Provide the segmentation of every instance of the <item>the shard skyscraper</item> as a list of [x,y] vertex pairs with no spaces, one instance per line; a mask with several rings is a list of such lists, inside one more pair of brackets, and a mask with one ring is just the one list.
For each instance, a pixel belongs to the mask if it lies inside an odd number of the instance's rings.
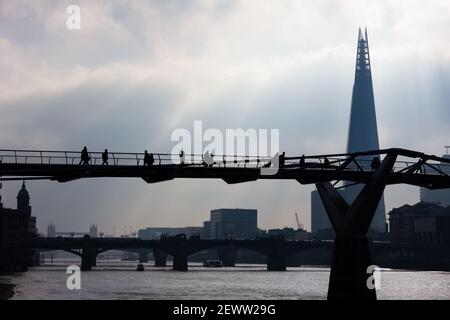
[[[379,149],[378,133],[373,89],[367,32],[366,28],[364,34],[359,28],[355,73],[351,105],[350,120],[348,132],[347,149],[347,153]],[[380,202],[372,222],[371,228],[382,233],[385,229],[386,221],[384,200],[384,196]],[[359,185],[345,187],[344,196],[349,203],[355,199],[362,187]],[[371,157],[369,157],[363,166],[370,166]]]
[[[351,104],[350,120],[348,132],[347,149],[347,153],[379,149],[378,134],[372,80],[369,50],[367,32],[366,28],[364,35],[359,28],[357,47],[355,74]],[[313,233],[331,227],[329,220],[317,191],[311,192],[311,229]],[[381,232],[385,231],[386,222],[384,197],[382,197],[371,224],[371,229]],[[348,203],[352,203],[362,188],[362,185],[354,185],[350,186],[351,183],[344,182],[345,188],[338,190]],[[370,156],[362,165],[369,166],[372,159]]]

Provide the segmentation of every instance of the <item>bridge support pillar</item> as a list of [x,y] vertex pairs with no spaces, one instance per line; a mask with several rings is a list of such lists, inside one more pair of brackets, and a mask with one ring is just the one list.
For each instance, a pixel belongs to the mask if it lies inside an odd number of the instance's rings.
[[154,248],[153,251],[154,258],[155,262],[155,267],[166,267],[167,263],[167,258],[168,254],[158,249]]
[[330,300],[346,300],[350,299],[369,300],[376,300],[376,292],[375,288],[370,289],[367,284],[369,276],[372,276],[372,269],[368,274],[368,267],[372,264],[369,241],[366,236],[358,237],[336,238],[334,244],[329,283],[328,296],[326,297]]
[[81,268],[79,268],[83,271],[90,271],[92,268],[92,266],[96,266],[96,261],[97,255],[98,253],[97,248],[92,246],[90,237],[86,235],[86,236],[83,237],[83,243],[81,255]]
[[89,271],[93,268],[91,267],[96,265],[96,255],[90,252],[88,251],[90,250],[85,250],[83,249],[81,256],[81,271]]
[[281,253],[271,253],[267,255],[267,270],[270,271],[286,271],[286,255]]
[[371,264],[370,246],[367,237],[367,233],[397,157],[397,154],[387,154],[382,163],[367,181],[362,190],[350,206],[331,184],[330,182],[316,184],[316,186],[336,235],[333,250],[333,255],[329,282],[328,295],[328,300],[348,300],[352,299],[361,300],[376,300],[376,289],[366,283],[374,270],[368,269]]
[[148,251],[145,249],[141,249],[139,252],[139,262],[142,263],[147,263],[149,261],[148,258]]
[[235,267],[236,258],[237,252],[237,248],[235,247],[220,247],[218,248],[217,249],[217,253],[220,260],[221,260],[224,267]]
[[96,261],[97,263],[97,255],[96,253],[92,253],[91,256],[91,266],[97,266]]
[[187,259],[188,255],[180,252],[174,255],[173,256],[173,270],[176,271],[186,271],[188,270],[188,266]]
[[173,261],[172,269],[175,271],[188,271],[188,257],[191,253],[196,251],[192,249],[192,245],[197,241],[192,242],[187,240],[185,234],[179,234],[175,236],[167,238],[163,238],[159,241],[161,245],[157,248],[172,255]]
[[31,266],[39,266],[41,262],[41,255],[39,251],[38,250],[34,250],[33,254],[32,263],[31,261]]

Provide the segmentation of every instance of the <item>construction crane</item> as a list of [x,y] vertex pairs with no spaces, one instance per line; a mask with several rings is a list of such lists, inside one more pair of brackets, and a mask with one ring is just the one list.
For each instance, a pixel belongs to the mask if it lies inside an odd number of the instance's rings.
[[303,225],[300,223],[299,218],[297,212],[295,212],[295,215],[298,229],[303,229]]

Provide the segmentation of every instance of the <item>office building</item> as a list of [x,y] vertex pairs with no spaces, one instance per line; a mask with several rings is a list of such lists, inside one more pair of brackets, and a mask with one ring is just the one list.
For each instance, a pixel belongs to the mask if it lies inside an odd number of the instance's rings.
[[211,210],[209,227],[210,231],[210,239],[253,239],[258,235],[257,222],[257,209],[231,209],[223,208],[219,209]]
[[398,244],[406,244],[416,248],[450,248],[450,206],[445,207],[432,203],[420,202],[412,206],[408,205],[393,209],[389,213],[390,235],[391,242]]

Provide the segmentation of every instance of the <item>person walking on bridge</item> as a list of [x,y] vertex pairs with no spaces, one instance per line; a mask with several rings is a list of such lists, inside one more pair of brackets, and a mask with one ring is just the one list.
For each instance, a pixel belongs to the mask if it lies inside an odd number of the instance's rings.
[[151,153],[149,154],[147,150],[145,150],[144,155],[144,166],[152,166],[154,163],[154,158],[153,153]]
[[181,150],[179,154],[180,160],[180,165],[183,166],[185,162],[185,155],[183,150]]
[[154,157],[153,153],[150,153],[149,160],[149,164],[151,167],[154,163]]
[[109,165],[108,162],[108,151],[106,148],[105,150],[102,154],[102,161],[103,159],[102,165]]
[[300,159],[299,165],[301,166],[305,166],[305,155],[303,154]]
[[380,158],[377,156],[375,156],[372,160],[371,165],[372,171],[375,171],[381,164]]
[[89,165],[90,157],[86,146],[85,145],[81,152],[80,163],[78,164],[82,165],[81,164],[85,165]]
[[279,154],[279,167],[281,168],[285,166],[285,152],[282,152],[280,156]]

